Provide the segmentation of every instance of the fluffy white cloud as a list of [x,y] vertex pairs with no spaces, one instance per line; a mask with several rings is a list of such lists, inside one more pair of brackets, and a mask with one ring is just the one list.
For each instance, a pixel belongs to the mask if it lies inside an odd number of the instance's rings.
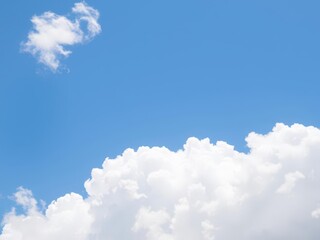
[[16,203],[23,207],[26,211],[33,212],[37,211],[37,202],[33,197],[32,193],[30,190],[19,187],[17,192],[14,195],[14,199]]
[[287,239],[296,240],[301,239],[318,240],[320,236],[319,210],[313,210],[319,205],[320,197],[320,129],[296,124],[291,126],[277,124],[270,133],[264,135],[250,133],[246,139],[250,150],[247,154],[236,151],[232,146],[220,141],[212,145],[208,139],[201,140],[194,138],[188,139],[183,149],[173,152],[164,147],[141,147],[136,151],[129,149],[115,159],[106,159],[101,168],[93,169],[91,178],[84,183],[88,196],[84,198],[74,193],[68,194],[51,203],[44,212],[39,211],[30,191],[21,188],[15,196],[17,203],[27,208],[24,214],[18,214],[13,211],[5,216],[0,240],[34,240],[53,239],[114,240],[119,239],[138,240],[206,240],[221,239],[226,240],[243,239]]
[[[49,67],[52,71],[56,71],[60,65],[60,57],[67,57],[71,54],[71,50],[66,50],[64,46],[70,46],[81,43],[84,43],[92,39],[101,32],[101,27],[98,22],[99,12],[85,3],[84,1],[80,3],[76,3],[72,9],[72,13],[73,19],[50,12],[46,12],[39,16],[33,16],[31,20],[33,24],[33,29],[29,32],[27,41],[22,43],[22,51],[29,53],[38,59],[39,62]],[[86,25],[86,29],[82,26],[82,22]]]

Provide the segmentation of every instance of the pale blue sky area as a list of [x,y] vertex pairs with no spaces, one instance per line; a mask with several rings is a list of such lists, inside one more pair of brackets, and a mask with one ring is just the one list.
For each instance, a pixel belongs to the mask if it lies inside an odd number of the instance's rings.
[[84,194],[83,183],[90,176],[91,168],[100,166],[106,156],[114,157],[129,147],[136,148],[141,145],[154,146],[164,146],[175,150],[182,147],[188,137],[195,136],[199,138],[209,137],[212,141],[223,140],[234,145],[238,150],[247,151],[244,138],[251,131],[267,133],[277,121],[291,124],[296,122],[319,127],[320,77],[320,1],[274,0],[263,1],[251,0],[141,0],[129,1],[110,0],[106,1],[88,0],[88,4],[99,10],[102,33],[88,44],[72,47],[73,55],[62,61],[71,71],[56,74],[44,69],[32,56],[20,53],[20,43],[26,39],[31,26],[30,18],[35,14],[39,15],[48,10],[61,14],[67,14],[76,1],[24,1],[12,0],[3,2],[0,11],[0,54],[0,213],[14,205],[7,197],[20,185],[33,190],[36,197],[49,202],[65,193],[73,191]]

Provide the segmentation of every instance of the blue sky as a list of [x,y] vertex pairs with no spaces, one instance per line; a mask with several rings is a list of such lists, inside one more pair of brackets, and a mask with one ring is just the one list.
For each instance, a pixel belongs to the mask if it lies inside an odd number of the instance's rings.
[[195,136],[199,138],[209,137],[212,141],[223,140],[246,152],[244,137],[251,131],[266,133],[278,122],[319,126],[320,28],[319,1],[270,0],[266,1],[205,0],[147,1],[86,1],[90,5],[99,10],[102,33],[88,44],[71,47],[73,54],[62,61],[71,72],[53,73],[37,63],[33,57],[20,51],[20,42],[25,41],[32,26],[30,20],[33,15],[39,15],[48,10],[61,14],[67,14],[75,1],[21,1],[13,0],[4,2],[0,10],[1,45],[0,98],[0,212],[7,211],[14,203],[7,198],[21,185],[33,190],[35,196],[49,202],[65,193],[73,191],[85,194],[82,183],[89,177],[92,167],[99,167],[106,156],[114,157],[129,147],[136,148],[143,145],[152,146],[165,146],[174,150],[181,148],[188,137]]

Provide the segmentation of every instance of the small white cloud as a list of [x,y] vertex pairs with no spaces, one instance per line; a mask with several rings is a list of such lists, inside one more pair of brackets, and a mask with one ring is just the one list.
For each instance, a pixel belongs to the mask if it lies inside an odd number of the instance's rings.
[[[82,1],[81,3],[76,3],[72,9],[72,13],[73,19],[50,12],[46,12],[39,16],[33,16],[31,20],[33,24],[33,29],[29,32],[27,41],[22,43],[21,47],[22,51],[32,54],[38,61],[46,66],[53,71],[56,71],[60,66],[60,61],[61,57],[67,57],[71,54],[70,50],[65,49],[65,47],[81,43],[84,43],[92,39],[101,32],[101,27],[98,22],[99,12]],[[86,26],[85,29],[82,25],[83,22]]]
[[77,21],[79,22],[83,21],[83,22],[87,23],[87,34],[83,35],[85,40],[90,40],[100,33],[101,31],[101,27],[97,21],[98,21],[99,16],[99,12],[95,9],[89,6],[82,2],[80,3],[76,3],[72,9],[72,12],[77,15]]
[[317,208],[319,209],[314,209],[316,210],[312,211],[311,215],[312,217],[317,219],[320,218],[320,208]]
[[278,188],[276,192],[281,194],[285,194],[290,193],[295,186],[297,181],[301,179],[304,179],[305,177],[301,172],[297,171],[296,172],[292,172],[285,175],[285,180],[283,184]]
[[37,202],[34,198],[31,191],[22,187],[19,187],[17,192],[14,195],[14,199],[17,204],[23,207],[26,211],[30,212],[34,212],[37,211]]
[[[13,212],[6,215],[3,221],[3,229],[0,240],[67,240],[71,239],[84,240],[118,239],[135,240],[139,239],[154,240],[208,240],[283,239],[298,240],[302,239],[319,240],[319,226],[313,218],[320,218],[320,209],[315,210],[310,214],[310,207],[320,199],[320,167],[319,163],[320,151],[320,129],[296,124],[291,126],[277,124],[272,131],[265,135],[250,133],[246,140],[250,149],[249,153],[238,152],[230,145],[224,142],[213,144],[207,139],[189,138],[181,151],[171,151],[164,147],[141,147],[136,151],[129,149],[114,159],[106,159],[101,168],[93,169],[90,179],[84,184],[88,197],[84,198],[78,194],[70,193],[49,204],[45,211],[39,211],[36,202],[30,191],[21,188],[15,196],[16,201],[26,209],[24,215]],[[302,179],[300,187],[295,187],[297,181]],[[275,192],[294,194],[278,194]]]

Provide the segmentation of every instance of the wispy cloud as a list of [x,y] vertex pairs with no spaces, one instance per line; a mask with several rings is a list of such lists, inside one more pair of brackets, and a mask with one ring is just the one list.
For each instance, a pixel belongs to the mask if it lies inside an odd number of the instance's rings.
[[317,207],[320,203],[320,167],[319,163],[320,149],[320,129],[296,124],[289,127],[283,124],[277,124],[272,131],[265,135],[250,133],[246,139],[250,149],[249,153],[238,152],[231,145],[220,141],[215,144],[210,143],[209,139],[200,140],[196,138],[189,138],[183,148],[175,152],[163,147],[141,147],[136,151],[129,149],[115,159],[106,159],[101,168],[93,169],[91,178],[84,183],[88,197],[84,198],[79,194],[71,193],[61,197],[50,204],[44,212],[37,210],[36,201],[28,190],[20,188],[15,195],[16,202],[26,208],[25,214],[19,215],[13,211],[5,217],[3,232],[0,236],[0,240],[54,240],[58,239],[97,240],[104,239],[189,240],[280,239],[284,238],[293,240],[304,239],[319,240],[319,225],[320,211]]
[[314,218],[318,218],[316,219],[320,218],[320,207],[312,211],[311,216]]
[[[39,16],[33,16],[31,20],[33,24],[33,29],[29,32],[27,41],[23,42],[21,46],[22,51],[32,54],[38,61],[46,66],[54,72],[60,67],[60,59],[67,57],[71,54],[71,51],[66,49],[67,46],[88,42],[101,32],[101,27],[98,22],[99,16],[99,12],[95,9],[89,6],[84,1],[79,3],[76,3],[72,9],[72,13],[69,17],[56,14],[52,12],[46,12]],[[85,28],[83,25],[84,22]]]

